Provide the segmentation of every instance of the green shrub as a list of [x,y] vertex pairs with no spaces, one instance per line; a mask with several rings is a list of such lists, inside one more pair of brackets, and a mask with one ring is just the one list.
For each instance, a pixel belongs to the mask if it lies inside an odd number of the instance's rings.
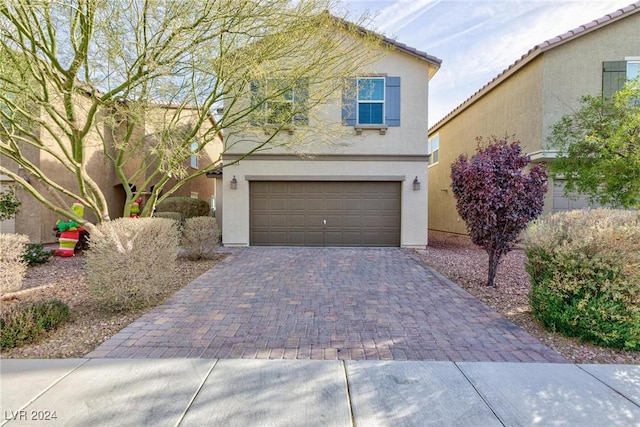
[[193,218],[191,217],[208,216],[210,213],[209,203],[205,200],[187,197],[169,197],[156,205],[156,214],[162,212],[176,212],[180,214],[182,219]]
[[66,321],[69,317],[69,307],[62,301],[55,299],[54,300],[33,302],[34,303],[19,303],[2,310],[0,314],[0,348],[6,349],[16,347],[36,341],[46,332],[55,328]]
[[158,301],[161,289],[172,279],[177,252],[179,233],[173,220],[165,218],[121,218],[100,224],[90,238],[90,250],[86,256],[87,281],[91,295],[106,307],[114,311],[119,311],[148,306]]
[[215,257],[220,241],[220,233],[217,224],[216,219],[211,217],[195,217],[186,219],[183,231],[182,240],[182,246],[185,252],[185,257],[192,260],[207,259],[211,259]]
[[533,313],[546,327],[569,336],[575,336],[599,345],[640,351],[640,213],[628,211],[597,209],[558,213],[538,220],[532,223],[525,234],[524,240],[527,259],[526,269],[530,276],[532,285],[530,299]]
[[28,244],[25,251],[22,255],[22,260],[30,266],[38,265],[43,264],[49,261],[52,255],[52,251],[44,250],[44,246],[41,244]]
[[27,263],[23,260],[22,256],[29,241],[27,235],[9,234],[0,234],[0,294],[16,291],[21,288],[27,268]]

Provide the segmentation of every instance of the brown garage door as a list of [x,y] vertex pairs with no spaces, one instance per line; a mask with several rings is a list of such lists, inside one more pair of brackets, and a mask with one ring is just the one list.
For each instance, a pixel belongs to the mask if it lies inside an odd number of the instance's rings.
[[265,182],[255,181],[250,184],[250,245],[295,246],[400,246],[400,182]]

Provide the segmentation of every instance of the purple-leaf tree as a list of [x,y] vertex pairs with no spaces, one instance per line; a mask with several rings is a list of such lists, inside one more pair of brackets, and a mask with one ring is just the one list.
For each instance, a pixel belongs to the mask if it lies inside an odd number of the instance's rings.
[[489,256],[489,262],[487,286],[495,286],[494,281],[498,266],[504,255],[512,249],[520,233],[530,221],[539,216],[543,209],[544,197],[547,187],[547,174],[544,166],[536,165],[530,168],[527,174],[524,169],[529,165],[530,157],[522,152],[519,141],[509,141],[509,137],[498,138],[492,135],[486,145],[481,137],[477,138],[478,144],[477,153],[469,160],[466,155],[461,155],[451,166],[452,187],[458,213],[466,223],[472,242],[486,250]]

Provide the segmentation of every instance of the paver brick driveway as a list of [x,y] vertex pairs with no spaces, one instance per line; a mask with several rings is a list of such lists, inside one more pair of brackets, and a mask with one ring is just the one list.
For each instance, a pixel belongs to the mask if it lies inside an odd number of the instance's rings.
[[213,358],[333,359],[559,362],[567,362],[560,356],[447,279],[423,264],[411,251],[399,248],[286,248],[248,247],[229,250],[230,256],[181,290],[163,305],[154,308],[93,351],[88,357],[190,357]]

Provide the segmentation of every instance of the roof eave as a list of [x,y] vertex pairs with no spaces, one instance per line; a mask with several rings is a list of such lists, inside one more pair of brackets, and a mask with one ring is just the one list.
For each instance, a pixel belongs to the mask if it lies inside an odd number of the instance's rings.
[[492,80],[468,98],[428,130],[429,133],[434,132],[479,100],[485,95],[526,65],[545,52],[580,37],[602,28],[607,25],[628,17],[640,11],[640,1],[639,1],[581,26],[568,32],[550,39],[535,46]]

